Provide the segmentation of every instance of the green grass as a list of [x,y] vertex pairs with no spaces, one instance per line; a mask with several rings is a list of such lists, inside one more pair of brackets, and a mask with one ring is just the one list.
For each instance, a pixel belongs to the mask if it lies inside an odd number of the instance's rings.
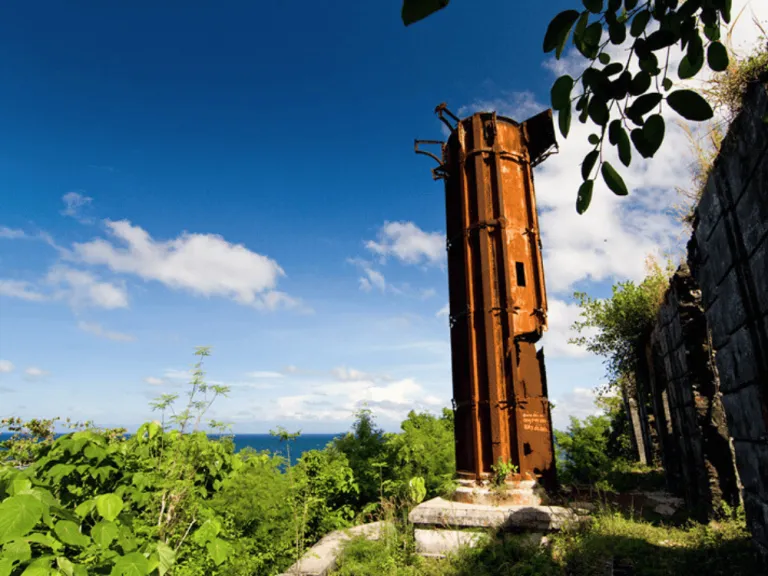
[[445,560],[424,559],[415,554],[410,529],[401,527],[397,534],[378,542],[354,540],[347,545],[336,575],[341,576],[434,576],[493,576],[497,575],[532,576],[602,576],[610,564],[621,569],[620,574],[640,576],[668,576],[688,574],[696,576],[729,576],[766,574],[754,550],[742,517],[705,525],[690,523],[681,527],[657,525],[645,521],[631,520],[618,513],[601,512],[587,525],[551,535],[546,549],[534,545],[524,536],[490,536],[488,544],[475,549],[464,549]]

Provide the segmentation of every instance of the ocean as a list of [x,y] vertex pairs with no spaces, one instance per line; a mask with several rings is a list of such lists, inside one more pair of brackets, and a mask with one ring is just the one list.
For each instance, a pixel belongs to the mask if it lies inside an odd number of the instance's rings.
[[[281,443],[278,438],[267,434],[234,434],[235,450],[239,451],[247,447],[253,448],[254,450],[261,451],[267,450],[274,453],[278,453],[285,456],[285,443]],[[340,434],[303,434],[290,443],[291,455],[291,460],[294,461],[306,451],[323,448],[335,438],[344,435]],[[10,438],[11,434],[7,433],[0,433],[0,442]]]

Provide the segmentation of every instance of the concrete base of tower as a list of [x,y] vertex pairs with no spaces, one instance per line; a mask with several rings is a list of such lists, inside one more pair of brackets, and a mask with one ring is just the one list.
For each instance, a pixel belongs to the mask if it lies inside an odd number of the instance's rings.
[[510,480],[501,486],[495,486],[486,481],[460,480],[457,488],[451,497],[452,501],[473,504],[496,506],[509,505],[536,506],[546,505],[548,501],[547,493],[536,480]]
[[422,503],[414,508],[409,515],[409,520],[415,531],[417,551],[423,556],[443,556],[463,546],[475,547],[494,534],[503,533],[507,536],[519,534],[521,538],[530,540],[534,534],[539,541],[545,533],[559,530],[570,524],[575,524],[582,518],[573,510],[557,506],[549,506],[538,504],[495,504],[477,503],[448,500],[438,497]]

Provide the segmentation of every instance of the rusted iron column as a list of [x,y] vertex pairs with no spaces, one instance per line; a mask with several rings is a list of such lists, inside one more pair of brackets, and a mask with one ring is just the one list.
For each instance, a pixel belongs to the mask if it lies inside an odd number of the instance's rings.
[[[556,148],[552,116],[549,110],[521,124],[495,113],[478,113],[460,121],[442,105],[435,110],[442,121],[452,130],[447,142],[416,141],[416,152],[429,155],[440,163],[433,171],[435,179],[445,179],[448,264],[457,475],[461,480],[478,481],[488,478],[499,459],[518,466],[517,479],[537,479],[546,487],[555,487],[553,439],[543,357],[534,347],[546,328],[546,295],[532,169]],[[440,144],[441,158],[420,148],[424,144]]]

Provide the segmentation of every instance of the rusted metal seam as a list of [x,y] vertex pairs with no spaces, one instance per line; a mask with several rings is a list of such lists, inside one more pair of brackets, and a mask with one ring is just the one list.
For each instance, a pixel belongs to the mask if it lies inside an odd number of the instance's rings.
[[[495,320],[489,311],[484,316],[483,320],[485,337],[485,353],[486,371],[489,387],[489,396],[492,406],[490,413],[492,456],[492,461],[496,462],[500,458],[508,461],[508,455],[502,453],[507,444],[503,442],[505,426],[498,412],[492,408],[498,405],[500,398],[500,386],[498,368],[495,361],[497,356],[496,345]],[[492,267],[490,255],[491,249],[491,239],[486,228],[486,235],[479,235],[478,242],[480,251],[482,296],[484,307],[490,307],[495,304],[494,287],[491,281]],[[475,170],[477,217],[484,220],[489,220],[488,207],[489,198],[485,178],[484,166],[485,160],[481,155],[474,155],[473,159]],[[476,115],[472,117],[473,142],[476,147],[485,137],[481,116]]]
[[[460,170],[459,181],[459,199],[461,203],[462,217],[462,223],[466,228],[470,222],[470,205],[469,188],[467,180],[465,151],[466,141],[466,134],[462,123],[458,122],[456,128]],[[466,325],[468,345],[469,362],[468,371],[472,396],[478,399],[480,394],[479,383],[477,349],[477,338],[474,328]],[[471,424],[474,453],[474,474],[479,478],[482,473],[483,452],[482,443],[482,431],[480,427],[480,414],[477,406],[473,406],[471,414]],[[469,273],[465,274],[465,284],[467,302],[474,302],[474,284],[471,272],[473,265],[473,260],[469,238],[465,238],[464,267]]]
[[[510,459],[513,446],[510,430],[514,426],[515,449],[517,453],[513,459],[519,467],[522,463],[522,443],[521,425],[514,413],[514,409],[510,414],[509,407],[517,406],[514,387],[518,377],[518,369],[514,354],[514,317],[518,310],[513,294],[513,287],[510,275],[509,266],[510,258],[507,239],[504,229],[500,229],[499,239],[504,266],[499,272],[500,279],[504,281],[504,294],[503,311],[507,313],[508,334],[502,333],[502,353],[499,359],[503,368],[509,367],[509,372],[504,379],[505,405],[499,408],[507,410],[507,441],[510,451]],[[502,195],[501,166],[501,159],[509,159],[514,160],[522,164],[525,160],[525,156],[503,154],[500,148],[499,138],[494,138],[491,157],[493,161],[491,176],[491,189],[497,196],[496,200],[501,212],[504,208],[504,199]],[[494,133],[498,133],[496,112],[493,112],[492,121],[494,128]],[[513,395],[513,401],[509,402],[509,395]]]

